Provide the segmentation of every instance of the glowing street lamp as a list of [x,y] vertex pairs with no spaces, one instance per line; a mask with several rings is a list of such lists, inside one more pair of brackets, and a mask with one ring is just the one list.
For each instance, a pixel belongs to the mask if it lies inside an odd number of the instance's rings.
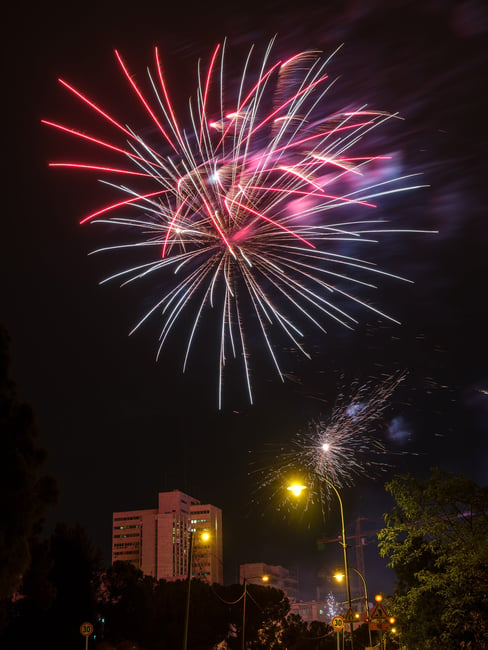
[[[192,572],[193,550],[193,539],[196,532],[190,527],[188,532],[189,536],[188,564],[187,571],[187,586],[186,603],[184,627],[183,646],[183,650],[187,650],[188,636],[189,622],[190,600]],[[210,533],[207,531],[201,531],[198,539],[203,542],[208,542],[211,537]]]
[[247,590],[247,580],[260,579],[264,583],[268,583],[270,578],[269,575],[263,574],[265,575],[258,576],[244,577],[243,580],[244,591],[242,596],[243,600],[243,607],[242,630],[242,642],[241,646],[242,650],[245,650],[245,636],[246,614]]
[[[339,492],[333,483],[321,475],[321,480],[325,482],[334,493],[338,500],[340,508],[341,524],[341,532],[342,540],[340,543],[343,549],[344,575],[345,579],[348,607],[348,611],[351,611],[351,598],[348,561],[347,552],[347,543],[346,538],[343,505],[341,497]],[[288,486],[287,490],[291,492],[295,497],[299,497],[307,487],[299,483],[295,482]],[[350,623],[351,631],[351,649],[353,650],[353,622]],[[328,450],[326,442],[323,447],[324,452]]]
[[293,483],[287,487],[287,490],[291,492],[296,497],[300,497],[303,491],[304,491],[308,488],[307,487],[298,483]]
[[[365,578],[361,572],[354,567],[348,567],[351,569],[359,576],[362,582],[364,588],[365,610],[365,614],[367,618],[369,641],[370,648],[372,646],[372,642],[371,631],[369,623],[369,601],[366,582]],[[336,571],[333,577],[339,582],[342,582],[345,576],[342,572]]]

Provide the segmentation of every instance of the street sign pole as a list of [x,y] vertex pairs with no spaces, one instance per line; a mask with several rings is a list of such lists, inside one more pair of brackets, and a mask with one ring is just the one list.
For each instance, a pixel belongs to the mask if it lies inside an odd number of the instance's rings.
[[93,633],[93,629],[94,629],[92,624],[88,622],[84,622],[80,627],[80,631],[81,635],[85,637],[85,650],[88,650],[88,642],[89,636]]
[[[331,622],[331,625],[334,630],[336,630],[337,637],[337,650],[340,650],[340,631],[344,629],[344,618],[341,616],[334,616]],[[344,632],[343,634],[343,640],[344,638]]]

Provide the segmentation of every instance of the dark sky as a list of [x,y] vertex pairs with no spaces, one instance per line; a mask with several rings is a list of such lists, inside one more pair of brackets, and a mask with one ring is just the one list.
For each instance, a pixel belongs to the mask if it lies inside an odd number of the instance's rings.
[[[375,531],[390,504],[383,490],[384,480],[398,470],[424,474],[433,464],[468,475],[480,483],[487,483],[486,424],[488,404],[487,336],[486,112],[487,14],[482,2],[324,2],[321,10],[275,2],[232,7],[231,3],[165,8],[163,3],[141,3],[126,10],[120,5],[77,5],[76,9],[48,2],[27,11],[20,5],[11,10],[4,59],[8,67],[4,93],[9,116],[2,126],[6,141],[0,261],[2,284],[0,319],[11,335],[12,371],[21,399],[33,405],[40,427],[40,443],[49,453],[47,468],[57,478],[61,491],[60,505],[49,519],[81,523],[109,562],[111,511],[156,507],[158,491],[180,489],[223,508],[226,580],[234,580],[239,562],[251,561],[278,563],[300,571],[304,593],[312,594],[318,570],[326,575],[341,550],[335,543],[317,552],[316,539],[338,535],[337,510],[328,521],[277,517],[271,502],[264,510],[254,499],[261,492],[250,469],[259,463],[265,443],[286,443],[318,413],[327,414],[341,389],[353,380],[375,380],[401,369],[409,373],[377,433],[393,451],[388,476],[360,480],[343,494],[347,525],[352,532],[359,516],[364,530]],[[376,304],[402,322],[399,326],[358,314],[362,320],[354,333],[331,326],[325,338],[310,334],[311,363],[291,356],[286,362],[289,380],[283,386],[256,352],[254,407],[248,405],[231,368],[224,410],[216,410],[215,363],[206,353],[205,340],[186,376],[181,374],[182,352],[177,337],[156,365],[158,323],[154,321],[129,338],[128,333],[158,289],[147,285],[125,289],[97,283],[118,267],[111,255],[87,257],[89,252],[110,242],[111,233],[98,226],[78,226],[81,217],[104,202],[92,177],[46,167],[51,158],[69,158],[77,144],[40,124],[40,119],[54,119],[88,131],[92,117],[56,83],[60,75],[128,121],[135,115],[137,129],[145,126],[117,66],[113,51],[117,47],[131,67],[143,74],[154,45],[159,45],[171,86],[183,108],[194,87],[196,62],[226,36],[240,54],[254,42],[262,48],[276,32],[278,51],[292,54],[311,47],[328,53],[345,43],[331,65],[339,80],[331,101],[344,106],[360,102],[401,114],[406,119],[378,143],[401,159],[403,173],[420,172],[427,188],[385,205],[399,226],[439,230],[439,234],[390,237],[375,252],[377,263],[413,280],[413,284],[385,282],[375,295]],[[365,547],[366,571],[371,591],[391,589],[392,576],[383,571],[374,543]]]

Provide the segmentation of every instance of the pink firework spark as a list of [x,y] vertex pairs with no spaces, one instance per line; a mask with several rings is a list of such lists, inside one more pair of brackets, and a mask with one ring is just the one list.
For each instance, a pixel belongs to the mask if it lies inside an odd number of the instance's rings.
[[[95,221],[114,224],[133,233],[133,243],[106,247],[100,251],[132,248],[153,255],[138,266],[126,268],[105,280],[120,279],[125,283],[157,273],[163,287],[160,297],[132,331],[158,311],[162,320],[158,357],[173,328],[188,328],[184,366],[185,370],[201,319],[207,313],[217,317],[218,358],[216,362],[219,408],[222,402],[224,368],[229,357],[241,359],[249,398],[252,403],[248,323],[258,330],[279,376],[284,379],[272,341],[273,332],[281,331],[293,346],[308,356],[303,345],[303,323],[325,330],[323,322],[330,318],[351,329],[357,320],[343,305],[347,302],[394,320],[355,295],[355,287],[374,287],[366,277],[394,276],[376,267],[372,261],[337,253],[338,242],[372,242],[371,233],[389,232],[374,215],[375,201],[383,195],[415,189],[413,175],[369,183],[369,169],[388,156],[353,155],[355,146],[365,135],[396,116],[362,107],[329,115],[324,110],[326,94],[331,84],[327,71],[328,61],[315,51],[297,53],[284,62],[271,60],[272,41],[255,72],[252,65],[253,48],[247,58],[237,92],[229,98],[224,70],[226,43],[215,47],[205,73],[199,63],[197,92],[191,100],[185,129],[173,106],[157,47],[154,52],[155,74],[148,69],[148,84],[137,81],[119,52],[114,53],[127,83],[155,127],[156,135],[146,140],[68,82],[60,79],[60,84],[119,136],[112,142],[47,119],[44,124],[90,144],[97,153],[120,157],[124,164],[101,161],[52,161],[52,166],[104,174],[103,182],[120,192],[121,198],[81,218],[80,223]],[[330,211],[342,208],[360,210],[362,215],[336,222],[329,218]],[[116,183],[117,176],[129,179],[131,185]],[[361,186],[348,180],[362,176]]]

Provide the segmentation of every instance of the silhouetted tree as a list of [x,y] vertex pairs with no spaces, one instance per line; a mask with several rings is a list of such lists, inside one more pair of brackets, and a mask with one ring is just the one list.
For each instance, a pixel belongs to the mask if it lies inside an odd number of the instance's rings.
[[99,581],[102,568],[100,551],[93,546],[84,529],[79,525],[71,527],[59,522],[50,540],[50,558],[52,562],[52,568],[49,574],[49,579],[57,593],[48,616],[50,627],[50,649],[75,647],[80,639],[79,629],[82,622],[87,621],[95,623],[97,614],[97,597]]
[[0,647],[4,650],[23,650],[34,647],[39,650],[63,650],[68,647],[78,647],[80,642],[80,624],[85,621],[96,622],[97,603],[96,598],[100,568],[99,553],[93,548],[84,531],[80,526],[70,528],[64,524],[58,524],[52,536],[47,540],[32,545],[32,560],[15,599],[9,603],[8,623],[0,636]]
[[5,624],[0,634],[0,648],[7,650],[21,650],[28,647],[43,647],[43,643],[38,640],[44,633],[47,618],[56,596],[56,591],[50,580],[50,574],[52,567],[52,562],[49,556],[49,541],[44,541],[31,543],[31,563],[23,579],[15,599],[4,600],[5,612]]
[[18,587],[22,576],[27,570],[31,561],[30,544],[35,535],[40,532],[47,507],[55,503],[57,495],[56,483],[52,477],[39,475],[46,456],[44,451],[36,446],[37,429],[32,410],[28,405],[19,402],[14,382],[9,378],[9,338],[5,329],[0,326],[0,520],[0,598],[10,598]]
[[[284,619],[288,613],[290,608],[288,600],[280,590],[267,586],[255,584],[247,584],[245,627],[245,634],[246,646],[255,650],[273,648],[279,640]],[[231,585],[230,586],[217,588],[215,590],[219,598],[226,604],[228,628],[235,632],[229,636],[228,641],[229,648],[238,650],[242,646],[243,610],[243,585]]]
[[323,622],[318,621],[306,622],[297,614],[291,614],[286,618],[281,641],[282,645],[278,647],[288,650],[335,650],[337,647],[337,642],[336,635],[330,626]]
[[98,600],[98,611],[100,616],[104,618],[104,636],[107,641],[116,644],[126,640],[144,644],[151,636],[150,625],[155,601],[154,594],[156,583],[155,579],[145,575],[130,563],[117,561],[102,575]]
[[[181,647],[184,632],[186,603],[188,584],[185,580],[157,582],[126,562],[116,562],[102,577],[99,598],[99,613],[105,620],[105,642],[118,648],[123,641],[130,641],[146,650],[171,650]],[[191,583],[190,606],[188,625],[188,650],[207,650],[224,639],[228,639],[229,647],[240,648],[242,628],[242,585],[209,585],[204,581],[194,579]],[[289,605],[282,592],[272,588],[252,585],[248,594],[246,620],[246,636],[248,647],[258,649],[269,648],[275,630],[280,628],[281,621],[289,611]],[[236,630],[234,635],[229,634],[230,630]]]

